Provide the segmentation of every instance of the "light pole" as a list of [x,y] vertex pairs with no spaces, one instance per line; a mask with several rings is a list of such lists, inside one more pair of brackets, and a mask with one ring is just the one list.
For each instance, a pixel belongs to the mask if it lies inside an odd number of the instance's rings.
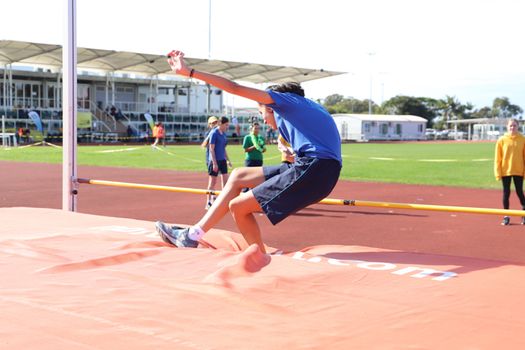
[[384,100],[384,90],[385,80],[384,76],[390,73],[386,72],[379,72],[379,74],[378,74],[381,78],[381,105],[383,104]]
[[212,10],[212,2],[213,1],[209,0],[209,20],[208,42],[208,58],[211,59],[211,28]]
[[372,98],[373,84],[372,65],[372,59],[375,54],[375,52],[370,52],[368,53],[369,57],[369,63],[370,77],[370,81],[369,85],[370,89],[369,94],[369,115],[373,114],[372,113]]

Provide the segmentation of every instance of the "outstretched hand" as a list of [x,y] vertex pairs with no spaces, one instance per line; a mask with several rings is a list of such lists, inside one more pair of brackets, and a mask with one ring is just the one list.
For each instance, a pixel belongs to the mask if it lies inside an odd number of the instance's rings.
[[[265,105],[273,103],[273,100],[269,93],[264,90],[243,86],[229,79],[216,74],[198,71],[198,74],[195,78],[214,86],[220,89],[245,98],[253,100],[261,104],[265,104]],[[191,78],[195,74],[195,70],[187,66],[184,59],[184,54],[182,51],[174,50],[167,54],[167,61],[171,68],[176,74]]]
[[167,56],[168,56],[168,60],[167,61],[171,68],[176,74],[188,76],[189,74],[189,70],[186,65],[184,61],[184,53],[180,51],[176,50],[172,50]]

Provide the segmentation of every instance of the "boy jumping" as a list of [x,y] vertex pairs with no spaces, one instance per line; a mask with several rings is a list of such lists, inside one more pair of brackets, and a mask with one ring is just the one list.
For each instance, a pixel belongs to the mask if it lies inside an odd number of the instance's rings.
[[[229,210],[239,230],[249,245],[256,243],[264,254],[265,249],[254,213],[263,211],[274,226],[290,215],[327,197],[337,183],[342,164],[341,155],[341,140],[335,123],[331,115],[320,105],[304,97],[304,91],[298,83],[286,83],[270,86],[265,91],[240,85],[235,82],[211,73],[202,72],[186,66],[183,51],[173,51],[169,54],[168,62],[174,72],[180,75],[201,80],[229,93],[253,100],[259,104],[259,112],[264,120],[273,130],[277,130],[291,146],[295,153],[295,163],[272,166],[235,168],[217,199],[199,222],[190,228],[171,227],[159,221],[156,225],[156,230],[164,241],[178,247],[197,247],[199,239],[209,230],[217,224]],[[243,188],[253,188],[247,192],[241,192]]]

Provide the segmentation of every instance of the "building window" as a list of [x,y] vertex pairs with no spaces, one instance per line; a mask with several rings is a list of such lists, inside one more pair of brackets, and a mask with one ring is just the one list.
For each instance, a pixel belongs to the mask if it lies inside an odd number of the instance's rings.
[[364,123],[364,132],[366,133],[370,133],[371,129],[370,123]]
[[402,133],[402,125],[400,124],[396,124],[396,133],[397,135],[401,135]]
[[380,125],[380,130],[382,135],[387,135],[388,133],[388,124],[385,123]]

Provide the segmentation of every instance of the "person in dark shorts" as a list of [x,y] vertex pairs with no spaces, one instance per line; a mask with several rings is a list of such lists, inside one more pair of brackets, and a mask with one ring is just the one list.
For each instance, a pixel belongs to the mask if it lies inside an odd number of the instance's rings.
[[[519,125],[518,120],[513,118],[508,120],[507,127],[508,132],[499,138],[496,144],[494,162],[494,171],[496,180],[502,180],[503,190],[503,208],[508,210],[510,205],[511,183],[513,180],[516,193],[519,199],[522,209],[525,210],[525,196],[523,192],[523,180],[525,172],[525,137],[519,131]],[[501,224],[505,226],[510,224],[510,217],[505,215]],[[521,218],[521,224],[525,226],[525,216]]]
[[279,151],[281,152],[281,163],[293,164],[295,155],[293,151],[293,150],[288,142],[280,135],[279,135],[277,139],[277,143]]
[[[260,136],[260,126],[258,122],[253,122],[250,129],[250,133],[244,137],[242,146],[245,152],[245,156],[244,165],[247,167],[259,167],[263,166],[263,153],[266,152],[265,141],[264,137]],[[249,191],[249,188],[244,188],[243,192]]]
[[[221,184],[223,189],[228,179],[228,167],[232,166],[226,150],[227,140],[226,132],[229,126],[229,121],[227,117],[222,117],[220,120],[219,126],[211,130],[208,137],[209,138],[208,149],[208,172],[209,176],[208,189],[210,191],[214,191],[219,173],[221,177]],[[211,208],[212,203],[208,202],[205,209]]]
[[[295,155],[295,163],[273,166],[236,168],[232,173],[222,192],[212,206],[196,224],[187,228],[171,226],[159,221],[156,224],[156,230],[165,242],[181,247],[197,247],[200,238],[230,211],[239,230],[249,245],[257,244],[261,251],[266,251],[254,213],[263,211],[272,224],[277,224],[290,215],[327,197],[337,183],[342,166],[340,137],[335,123],[331,115],[319,104],[304,97],[304,91],[299,83],[286,83],[271,86],[264,90],[244,86],[223,77],[214,74],[198,71],[187,66],[182,51],[172,51],[168,56],[168,62],[174,72],[180,75],[201,80],[222,90],[257,102],[261,116],[272,129],[277,130],[291,146]],[[252,188],[249,192],[241,192],[245,187]]]
[[[209,158],[209,138],[211,131],[215,129],[219,123],[219,119],[215,116],[210,116],[208,119],[208,130],[205,135],[204,140],[201,144],[201,147],[205,148],[206,152],[205,153],[205,160],[206,170],[208,170]],[[205,210],[208,210],[215,199],[215,196],[208,192],[206,200]],[[211,179],[211,175],[208,174],[208,189],[213,179]]]
[[263,154],[266,150],[264,138],[260,134],[260,127],[259,123],[254,122],[251,127],[250,133],[244,137],[242,146],[245,152],[245,167],[259,167],[263,165]]

